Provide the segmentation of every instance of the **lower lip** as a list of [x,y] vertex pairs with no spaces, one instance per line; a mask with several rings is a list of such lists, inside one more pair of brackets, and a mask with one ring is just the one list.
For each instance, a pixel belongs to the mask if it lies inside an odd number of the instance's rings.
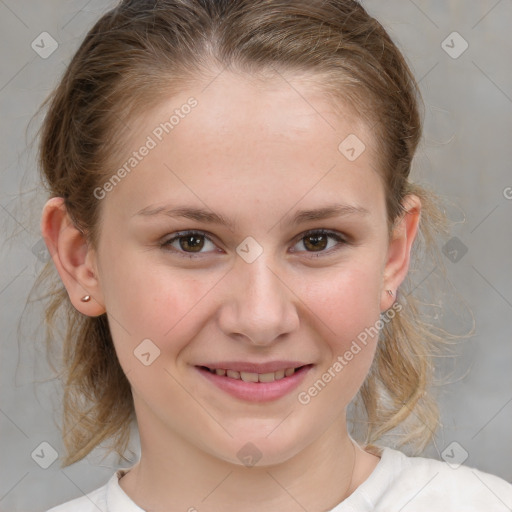
[[200,367],[196,367],[199,373],[219,388],[234,397],[245,401],[256,402],[264,402],[276,400],[288,394],[296,388],[302,382],[306,375],[312,367],[312,365],[306,365],[295,371],[294,375],[271,382],[265,383],[247,382],[225,376],[220,376],[205,369]]

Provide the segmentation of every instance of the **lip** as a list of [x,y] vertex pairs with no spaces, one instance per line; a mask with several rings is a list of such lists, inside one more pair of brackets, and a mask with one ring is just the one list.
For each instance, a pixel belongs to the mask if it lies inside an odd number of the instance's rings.
[[228,369],[240,372],[261,373],[266,373],[275,372],[282,369],[291,368],[297,368],[302,366],[306,366],[306,363],[300,361],[280,360],[263,363],[257,363],[237,361],[223,361],[198,365],[214,369]]
[[[215,365],[194,366],[196,371],[211,384],[228,394],[240,400],[251,402],[266,402],[280,399],[298,387],[305,377],[308,372],[313,368],[313,364],[306,364],[288,361],[275,361],[270,363],[260,364],[241,362],[233,362],[215,363]],[[293,375],[273,382],[247,382],[212,373],[205,367],[212,368],[221,368],[254,373],[268,373],[287,368],[298,368]]]

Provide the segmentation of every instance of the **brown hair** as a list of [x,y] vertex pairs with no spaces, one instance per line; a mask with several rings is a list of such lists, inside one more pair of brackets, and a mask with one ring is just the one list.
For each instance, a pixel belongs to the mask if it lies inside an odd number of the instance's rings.
[[[110,177],[127,143],[131,120],[198,77],[215,77],[224,67],[262,76],[290,71],[317,76],[322,90],[351,109],[370,129],[374,137],[374,160],[385,185],[389,229],[404,212],[402,201],[407,194],[418,194],[423,204],[415,250],[434,255],[441,269],[435,245],[436,235],[446,233],[444,216],[430,191],[408,181],[411,166],[422,132],[421,97],[417,83],[400,51],[379,22],[370,16],[358,2],[351,0],[126,0],[100,18],[85,38],[56,88],[42,106],[49,107],[41,129],[40,164],[43,181],[51,197],[61,196],[74,223],[96,248],[101,204],[92,191]],[[57,320],[64,321],[62,361],[64,442],[67,450],[65,465],[78,461],[103,441],[113,440],[113,447],[120,455],[125,452],[134,415],[131,389],[115,354],[106,315],[87,317],[75,310],[50,260],[37,280],[41,284],[49,279],[53,283],[46,312],[48,350],[55,337]],[[373,364],[359,394],[365,418],[364,442],[373,443],[400,426],[406,427],[397,445],[409,444],[420,452],[431,439],[439,418],[435,402],[427,392],[433,376],[433,357],[444,338],[420,318],[420,300],[406,289],[410,284],[408,276],[396,298],[403,307],[383,329]]]

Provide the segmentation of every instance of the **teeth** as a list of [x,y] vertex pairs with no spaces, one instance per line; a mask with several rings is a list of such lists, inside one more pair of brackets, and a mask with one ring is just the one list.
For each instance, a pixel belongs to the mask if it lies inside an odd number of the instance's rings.
[[275,379],[275,380],[279,380],[283,378],[284,378],[285,374],[285,370],[279,370],[274,373]]
[[282,369],[275,372],[271,372],[263,374],[248,372],[240,372],[232,370],[218,369],[210,369],[210,372],[220,376],[225,376],[237,380],[241,380],[245,382],[257,382],[266,383],[292,376],[295,372],[295,368],[288,368],[286,369]]
[[241,380],[242,380],[245,382],[258,382],[258,375],[257,373],[241,372],[240,373]]
[[259,376],[259,382],[273,382],[275,379],[275,373],[273,372],[269,373],[261,374]]

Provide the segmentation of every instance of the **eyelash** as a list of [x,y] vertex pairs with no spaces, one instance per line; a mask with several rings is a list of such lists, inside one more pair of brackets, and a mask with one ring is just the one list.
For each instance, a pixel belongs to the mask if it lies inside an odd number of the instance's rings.
[[[349,243],[346,238],[335,232],[324,229],[318,229],[316,230],[310,230],[302,234],[297,238],[295,243],[299,242],[308,237],[312,236],[325,235],[337,241],[338,243],[337,247],[316,252],[314,251],[305,251],[312,253],[308,258],[316,258],[331,254],[331,253],[340,249],[342,245],[346,245]],[[204,253],[189,253],[170,247],[172,243],[179,239],[191,236],[199,236],[203,237],[208,241],[214,243],[214,241],[205,232],[192,230],[177,233],[171,238],[161,243],[160,246],[167,251],[172,252],[182,257],[190,259],[194,259],[203,257]]]

